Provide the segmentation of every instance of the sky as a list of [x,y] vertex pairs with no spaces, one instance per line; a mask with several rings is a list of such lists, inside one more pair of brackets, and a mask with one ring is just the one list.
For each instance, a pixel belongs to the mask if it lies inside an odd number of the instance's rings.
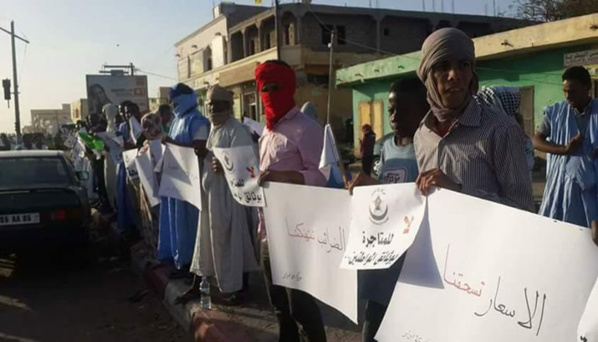
[[[219,0],[18,0],[0,0],[0,27],[10,30],[10,21],[15,20],[16,34],[30,40],[30,45],[16,40],[21,118],[22,127],[30,123],[30,110],[61,108],[62,103],[71,103],[86,96],[85,74],[97,74],[103,64],[127,64],[131,62],[138,68],[156,75],[148,75],[150,96],[156,96],[158,87],[174,85],[177,76],[174,43],[211,20],[213,3],[219,3]],[[377,3],[378,7],[409,10],[422,10],[422,0],[313,0],[313,4],[368,7]],[[10,36],[0,30],[0,79],[12,78],[12,64]],[[493,0],[455,0],[455,13],[484,14],[486,6],[491,9]],[[14,132],[14,102],[9,109],[2,96],[0,100],[0,132]],[[425,0],[426,10],[431,11],[433,1],[436,11],[440,11],[442,1],[446,12],[450,11],[453,0]],[[513,0],[494,0],[501,11],[507,10]],[[237,4],[253,4],[254,0],[236,0]],[[271,6],[271,0],[262,0],[262,6]],[[294,2],[291,0],[281,0],[281,3]]]

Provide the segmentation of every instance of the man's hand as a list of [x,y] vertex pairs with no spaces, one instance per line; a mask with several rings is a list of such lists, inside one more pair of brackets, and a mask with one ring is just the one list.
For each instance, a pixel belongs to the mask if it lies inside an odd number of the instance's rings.
[[374,185],[381,184],[377,180],[361,172],[360,172],[353,181],[349,183],[349,188],[348,188],[351,195],[353,194],[353,190],[355,187],[362,186]]
[[584,140],[584,138],[580,133],[571,139],[565,150],[566,154],[570,154],[576,151],[578,147],[582,145]]
[[212,158],[211,167],[213,172],[217,174],[219,174],[223,172],[223,169],[221,164],[216,157],[214,157]]
[[294,171],[276,171],[266,170],[260,174],[258,179],[258,183],[261,187],[264,182],[270,181],[271,182],[275,182],[295,184],[304,184],[304,180],[303,176],[300,172]]
[[462,188],[462,185],[453,182],[444,172],[439,169],[434,169],[422,173],[417,177],[416,183],[422,194],[422,195],[427,196],[429,193],[431,187],[439,187],[458,192],[460,192]]

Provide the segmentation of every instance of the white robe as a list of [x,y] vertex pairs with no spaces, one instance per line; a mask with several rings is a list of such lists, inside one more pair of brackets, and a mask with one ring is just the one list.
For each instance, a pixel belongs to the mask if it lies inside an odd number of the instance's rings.
[[[221,293],[231,293],[240,290],[243,285],[243,273],[259,270],[254,245],[257,226],[257,213],[255,208],[247,207],[238,204],[232,196],[223,173],[219,174],[212,173],[211,162],[214,154],[210,152],[204,159],[202,181],[202,197],[203,209],[200,214],[200,218],[191,271],[200,276],[215,276]],[[257,149],[247,128],[232,117],[226,123],[218,127],[213,127],[207,142],[208,151],[215,147],[224,148],[253,145],[257,156]]]

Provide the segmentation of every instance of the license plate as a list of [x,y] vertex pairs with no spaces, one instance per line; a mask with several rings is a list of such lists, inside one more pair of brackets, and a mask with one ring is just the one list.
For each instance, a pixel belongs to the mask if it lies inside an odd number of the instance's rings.
[[20,225],[35,224],[40,222],[40,218],[39,213],[27,213],[23,214],[16,214],[0,215],[0,226],[16,225]]

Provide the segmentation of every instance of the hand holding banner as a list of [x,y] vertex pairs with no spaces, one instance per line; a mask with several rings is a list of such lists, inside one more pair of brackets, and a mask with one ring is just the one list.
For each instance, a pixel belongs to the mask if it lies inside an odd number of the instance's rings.
[[347,248],[341,264],[341,268],[352,269],[384,269],[393,265],[412,244],[419,230],[425,211],[425,199],[413,183],[387,185],[356,187],[353,191],[351,203],[351,231]]
[[213,148],[213,153],[221,164],[232,195],[239,204],[246,206],[261,207],[265,206],[265,201],[263,188],[258,185],[259,165],[253,146],[239,146],[230,148]]

